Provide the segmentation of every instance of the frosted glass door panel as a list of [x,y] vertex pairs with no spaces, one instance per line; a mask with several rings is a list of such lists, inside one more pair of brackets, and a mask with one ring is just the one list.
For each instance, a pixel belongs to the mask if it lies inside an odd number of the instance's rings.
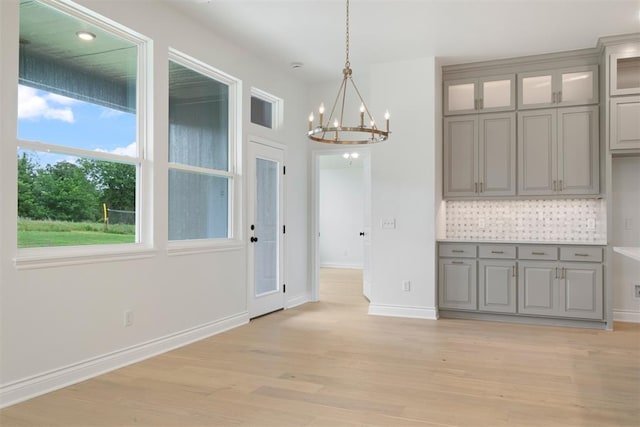
[[469,83],[467,84],[457,84],[448,86],[447,96],[448,98],[448,111],[454,112],[457,111],[471,111],[475,110],[475,83]]
[[496,81],[487,81],[482,83],[483,96],[482,99],[482,109],[491,109],[511,106],[512,96],[511,97],[512,85],[511,80],[500,80]]
[[565,73],[562,74],[562,89],[560,102],[565,103],[579,103],[594,98],[594,77],[593,72],[589,71],[583,71],[585,72]]
[[611,55],[611,74],[610,72],[611,95],[627,95],[640,93],[640,56],[636,55],[627,57],[626,55],[617,54],[619,55]]
[[278,234],[279,226],[278,195],[278,163],[274,161],[256,158],[256,196],[257,200],[256,213],[255,236],[259,239],[256,243],[255,262],[255,292],[256,296],[278,290],[279,243]]
[[552,102],[552,75],[544,75],[542,76],[535,76],[522,78],[522,105],[551,104]]

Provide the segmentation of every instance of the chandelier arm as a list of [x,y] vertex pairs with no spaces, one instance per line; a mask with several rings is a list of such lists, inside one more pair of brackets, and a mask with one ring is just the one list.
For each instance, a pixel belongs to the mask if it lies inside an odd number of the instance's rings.
[[[327,124],[325,127],[321,122],[320,125],[323,129],[326,129],[330,127],[331,123],[331,119],[332,119],[338,103],[341,93],[343,93],[343,87],[346,87],[346,78],[343,78],[343,79],[340,85],[334,102],[330,113],[327,119]],[[323,132],[323,139],[324,137],[326,132]]]
[[377,126],[373,117],[371,113],[363,99],[355,83],[351,77],[350,79],[349,79],[355,91],[361,102],[364,107],[368,117],[369,117],[370,121],[374,123],[372,127],[377,129]]
[[[339,125],[344,127],[344,112],[346,97],[347,84],[347,80],[346,75],[344,79],[343,78],[344,83],[342,89],[342,100],[340,114],[340,121]],[[336,135],[337,137],[337,132]]]

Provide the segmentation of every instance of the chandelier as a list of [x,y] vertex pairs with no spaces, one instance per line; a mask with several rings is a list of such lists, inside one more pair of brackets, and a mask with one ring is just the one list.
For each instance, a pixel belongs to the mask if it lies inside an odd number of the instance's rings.
[[[388,110],[385,114],[386,126],[385,130],[379,129],[373,117],[353,80],[349,54],[350,41],[349,22],[349,0],[346,0],[346,58],[342,81],[329,115],[325,123],[325,108],[322,102],[319,108],[319,119],[318,124],[314,126],[314,113],[309,114],[309,129],[307,133],[308,138],[316,142],[335,144],[371,144],[387,140],[390,133],[389,128],[389,122],[390,116]],[[349,83],[360,103],[360,116],[359,125],[344,125],[344,113]]]

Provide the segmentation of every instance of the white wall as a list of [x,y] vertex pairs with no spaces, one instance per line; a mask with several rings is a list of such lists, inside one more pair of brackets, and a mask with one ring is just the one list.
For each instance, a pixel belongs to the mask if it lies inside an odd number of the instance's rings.
[[[148,199],[152,204],[154,247],[139,258],[81,264],[73,263],[52,267],[16,269],[12,260],[18,255],[16,247],[16,130],[18,31],[18,0],[2,0],[0,4],[0,100],[0,138],[4,143],[0,145],[0,281],[1,344],[0,355],[0,406],[132,361],[167,348],[247,322],[246,240],[227,251],[169,255],[167,248],[167,158],[168,48],[172,47],[242,80],[242,152],[246,151],[248,135],[252,134],[288,145],[286,222],[287,226],[287,306],[308,301],[308,180],[306,164],[308,149],[305,139],[307,109],[306,86],[291,74],[280,72],[272,65],[261,62],[160,2],[116,2],[105,0],[80,0],[81,4],[153,40],[152,71],[153,118],[151,142],[153,161],[153,194]],[[277,131],[249,124],[249,89],[253,86],[284,99],[284,125]],[[134,326],[123,327],[123,311],[134,310]],[[245,219],[247,202],[242,194],[238,205]],[[240,180],[244,181],[245,160],[240,172]]]
[[[378,145],[372,153],[372,288],[370,313],[375,314],[433,318],[437,317],[436,306],[436,272],[435,267],[436,215],[440,167],[437,152],[439,121],[436,125],[437,79],[436,65],[433,57],[409,61],[381,64],[372,67],[370,80],[372,108],[379,116],[387,107],[391,114],[391,136],[388,142]],[[382,229],[380,225],[382,220],[396,218],[396,229]],[[406,280],[411,281],[411,292],[404,292],[401,283]]]
[[[640,247],[640,192],[638,188],[640,181],[640,156],[630,157],[614,158],[612,165],[613,210],[608,214],[612,216],[613,229],[609,230],[610,242],[611,246],[627,246]],[[640,321],[640,298],[634,298],[634,285],[640,285],[640,262],[630,259],[614,252],[609,264],[612,270],[613,284],[613,302],[614,318],[622,320]]]
[[322,267],[363,268],[363,240],[359,233],[363,231],[363,218],[364,188],[362,159],[345,160],[340,154],[335,156],[324,156],[320,158],[320,189],[319,193],[320,225],[320,264]]

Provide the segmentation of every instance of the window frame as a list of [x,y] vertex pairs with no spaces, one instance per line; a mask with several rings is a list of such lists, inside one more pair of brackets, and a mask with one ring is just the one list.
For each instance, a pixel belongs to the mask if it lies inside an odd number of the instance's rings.
[[[150,39],[131,29],[84,7],[57,0],[37,0],[42,4],[78,20],[97,27],[136,46],[137,52],[136,87],[136,157],[70,147],[38,141],[24,140],[15,135],[15,151],[22,150],[41,152],[49,152],[77,157],[127,164],[136,165],[136,239],[135,243],[109,244],[92,244],[73,246],[57,246],[18,248],[16,239],[16,256],[13,263],[17,269],[48,267],[151,257],[155,252],[152,234],[153,229],[151,163],[147,137],[150,133],[151,119],[153,113],[151,100],[148,95],[151,91],[152,80],[148,78],[150,69],[149,65],[152,43]],[[17,73],[15,77],[16,89],[20,81]],[[17,110],[18,103],[17,96],[13,107]]]
[[[240,116],[242,85],[241,80],[185,53],[169,47],[167,67],[172,62],[220,83],[225,84],[228,88],[228,170],[212,169],[167,161],[167,184],[170,170],[227,178],[229,184],[228,197],[228,211],[227,238],[210,238],[169,240],[168,235],[169,220],[167,223],[167,250],[170,255],[178,255],[239,249],[241,245],[241,223],[242,219],[240,206],[241,192],[241,125]],[[169,205],[167,199],[167,219],[169,214],[168,209]],[[166,148],[169,150],[169,141]],[[169,96],[167,91],[167,101]]]
[[283,113],[283,99],[255,87],[251,87],[250,94],[249,104],[251,107],[251,98],[257,98],[272,105],[271,124],[270,128],[257,123],[252,122],[250,118],[249,122],[253,125],[270,130],[276,130],[282,127],[284,114]]

